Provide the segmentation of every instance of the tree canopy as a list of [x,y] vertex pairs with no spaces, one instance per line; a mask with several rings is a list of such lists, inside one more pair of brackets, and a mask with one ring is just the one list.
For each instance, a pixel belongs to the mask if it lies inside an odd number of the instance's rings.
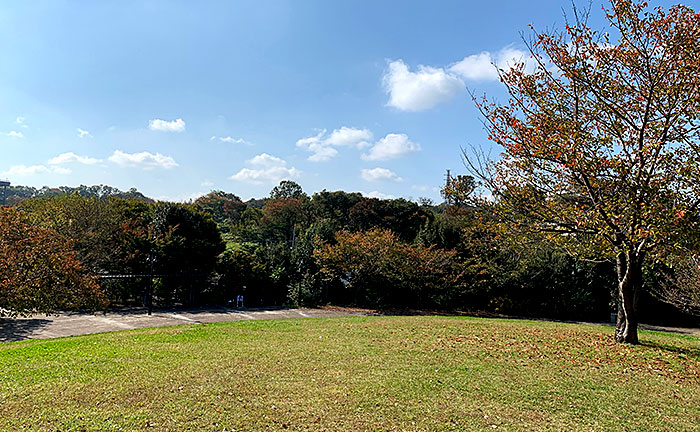
[[77,259],[69,241],[52,229],[31,224],[26,214],[16,209],[0,207],[0,316],[35,313],[48,313],[69,309],[94,309],[107,306],[106,299],[95,278],[91,276]]

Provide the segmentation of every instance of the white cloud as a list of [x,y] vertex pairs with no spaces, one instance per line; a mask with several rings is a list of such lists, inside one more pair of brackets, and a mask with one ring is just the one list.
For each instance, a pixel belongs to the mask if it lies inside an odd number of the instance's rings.
[[508,69],[519,63],[525,63],[525,72],[533,72],[535,64],[526,51],[507,46],[495,53],[484,51],[480,53],[467,56],[448,67],[436,67],[419,65],[414,72],[401,60],[391,61],[382,78],[383,87],[389,96],[388,105],[404,111],[419,111],[429,109],[441,103],[447,102],[457,95],[464,92],[466,88],[465,81],[498,81],[498,69]]
[[217,139],[221,142],[235,144],[253,145],[252,143],[242,138],[234,138],[230,136],[225,137],[221,137],[213,136],[209,139],[212,141]]
[[35,165],[29,166],[21,165],[12,166],[9,170],[3,172],[2,174],[9,177],[24,176],[29,176],[37,174],[53,173],[58,174],[70,174],[71,170],[66,168],[58,167],[49,167],[42,165]]
[[449,70],[454,73],[459,75],[465,79],[472,80],[498,80],[497,68],[493,64],[491,54],[488,52],[481,52],[483,53],[468,56],[451,66]]
[[299,148],[303,148],[314,153],[308,159],[316,162],[327,161],[338,154],[337,150],[329,146],[325,145],[325,138],[326,130],[324,129],[317,134],[316,136],[308,137],[297,140],[296,145]]
[[420,150],[420,145],[409,140],[407,135],[403,134],[391,134],[387,134],[387,135],[378,141],[370,148],[368,153],[361,155],[362,159],[367,160],[376,161],[392,159],[402,156],[406,154]]
[[487,51],[477,54],[468,56],[448,68],[450,72],[461,77],[466,80],[479,81],[494,81],[498,80],[498,69],[506,70],[512,67],[517,63],[524,62],[526,65],[526,70],[531,70],[534,65],[527,52],[510,47],[506,47],[494,54]]
[[301,171],[293,167],[287,167],[287,162],[279,158],[266,153],[262,153],[247,161],[248,164],[253,166],[253,168],[243,168],[237,173],[230,177],[231,179],[255,184],[270,183],[276,183],[282,180],[299,178]]
[[383,77],[383,85],[385,90],[389,95],[388,105],[404,111],[419,111],[429,109],[440,103],[447,102],[457,95],[464,92],[466,88],[462,79],[456,75],[448,72],[443,69],[420,65],[417,71],[412,72],[402,60],[389,62],[389,67]]
[[335,129],[324,143],[331,146],[350,146],[359,148],[363,148],[369,146],[368,141],[372,139],[373,135],[369,130],[353,128],[343,126],[339,129]]
[[14,138],[24,138],[24,136],[22,132],[18,132],[13,130],[5,134],[6,136]]
[[208,180],[203,180],[200,185],[203,187],[210,187],[214,185],[214,183],[212,181]]
[[157,131],[172,132],[184,132],[186,124],[185,121],[180,118],[172,121],[168,121],[159,119],[154,119],[149,121],[149,129]]
[[158,201],[162,201],[184,203],[191,203],[197,199],[207,194],[207,192],[195,192],[193,193],[186,193],[170,195],[159,195],[152,197],[154,199]]
[[325,129],[320,131],[317,135],[297,140],[296,146],[313,153],[308,159],[315,162],[326,161],[334,157],[339,153],[335,147],[346,147],[364,148],[370,145],[369,142],[373,136],[371,132],[367,129],[360,129],[344,126],[336,129],[329,135]]
[[300,175],[300,171],[295,168],[277,167],[269,167],[271,168],[259,169],[254,169],[244,168],[230,178],[234,180],[257,184],[266,183],[276,183],[282,180],[296,178]]
[[435,192],[439,192],[440,188],[432,186],[424,185],[413,185],[410,187],[414,190],[421,192],[429,192],[427,191]]
[[76,162],[77,163],[89,165],[95,164],[102,161],[101,160],[85,156],[80,156],[72,152],[67,152],[59,155],[49,160],[48,164],[52,165],[56,165]]
[[22,128],[28,129],[29,127],[25,122],[26,118],[24,117],[18,117],[20,116],[16,117],[15,123],[19,125]]
[[394,172],[385,168],[378,167],[371,169],[362,169],[361,176],[364,180],[372,182],[373,181],[392,181],[399,182],[403,179]]
[[83,138],[88,137],[86,138],[91,138],[93,137],[89,132],[89,131],[81,129],[82,128],[77,128],[77,130],[79,138]]
[[147,152],[134,153],[130,154],[117,150],[109,158],[109,160],[121,166],[136,167],[147,169],[159,168],[168,169],[179,166],[172,157],[163,155],[159,153],[154,154]]
[[368,193],[363,191],[359,191],[362,195],[369,198],[388,199],[394,199],[395,197],[394,195],[386,194],[382,193],[378,191],[373,191]]
[[264,167],[285,166],[287,162],[280,158],[270,155],[266,153],[263,153],[258,155],[247,161],[249,164]]
[[307,157],[309,161],[318,162],[323,162],[328,160],[336,156],[339,153],[334,147],[312,144],[308,146],[308,150],[314,152],[311,156]]

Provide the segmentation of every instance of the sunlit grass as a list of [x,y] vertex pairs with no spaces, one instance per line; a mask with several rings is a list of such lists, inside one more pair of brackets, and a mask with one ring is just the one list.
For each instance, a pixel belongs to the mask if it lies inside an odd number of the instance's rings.
[[0,430],[257,430],[560,430],[700,430],[700,339],[652,332],[641,333],[642,346],[614,345],[609,327],[521,321],[440,317],[355,317],[345,318],[255,321],[152,329],[0,345]]

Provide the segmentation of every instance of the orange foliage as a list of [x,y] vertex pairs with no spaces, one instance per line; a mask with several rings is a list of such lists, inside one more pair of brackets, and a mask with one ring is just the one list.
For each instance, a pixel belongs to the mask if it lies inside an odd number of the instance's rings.
[[96,280],[87,274],[82,264],[76,259],[68,241],[53,230],[30,224],[25,215],[19,210],[8,208],[0,208],[0,316],[34,313],[47,313],[63,310],[82,308],[94,309],[106,306],[106,299]]

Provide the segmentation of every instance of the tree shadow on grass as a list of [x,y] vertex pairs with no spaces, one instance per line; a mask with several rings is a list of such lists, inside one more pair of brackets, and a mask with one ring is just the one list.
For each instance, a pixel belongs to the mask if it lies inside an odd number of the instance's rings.
[[700,361],[700,347],[683,347],[667,343],[645,340],[640,341],[641,346],[662,350],[680,355],[683,355],[693,360]]
[[45,327],[51,322],[51,320],[34,318],[30,319],[16,319],[0,318],[0,343],[24,340],[28,338],[35,330]]

